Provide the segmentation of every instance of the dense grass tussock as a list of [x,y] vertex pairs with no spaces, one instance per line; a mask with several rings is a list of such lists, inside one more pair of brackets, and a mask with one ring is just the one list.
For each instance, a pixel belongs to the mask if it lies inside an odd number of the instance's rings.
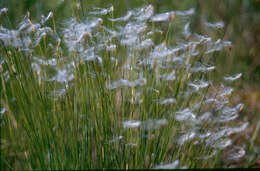
[[[243,104],[230,105],[229,98],[233,90],[232,85],[234,81],[240,78],[242,74],[224,77],[221,82],[216,80],[215,63],[217,56],[230,51],[231,42],[213,38],[190,31],[190,19],[195,9],[155,14],[153,5],[149,5],[128,11],[125,16],[117,18],[113,16],[114,8],[98,8],[83,16],[76,15],[57,26],[52,12],[38,22],[31,21],[29,13],[24,18],[18,26],[11,28],[13,24],[8,19],[7,9],[1,9],[0,45],[1,101],[1,167],[12,169],[75,169],[98,168],[168,168],[223,167],[244,157],[246,153],[244,146],[232,146],[233,141],[231,136],[245,130],[248,123],[239,121],[239,114],[243,108]],[[214,30],[223,28],[223,23],[208,23],[204,26]]]

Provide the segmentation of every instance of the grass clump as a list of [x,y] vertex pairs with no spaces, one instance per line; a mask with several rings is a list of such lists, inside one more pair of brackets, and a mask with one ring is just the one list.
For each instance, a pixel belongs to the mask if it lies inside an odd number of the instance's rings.
[[[75,169],[98,168],[175,168],[219,167],[223,166],[221,158],[224,154],[231,161],[242,158],[246,150],[242,147],[236,147],[237,151],[231,148],[232,142],[230,135],[243,131],[247,126],[247,122],[238,124],[235,122],[243,108],[243,104],[239,104],[232,107],[229,102],[229,96],[233,92],[232,88],[214,80],[215,75],[214,56],[221,51],[227,51],[231,45],[229,41],[218,40],[194,33],[189,28],[190,16],[194,13],[193,9],[185,11],[172,11],[168,13],[155,14],[152,4],[129,11],[124,17],[114,18],[114,6],[107,8],[98,8],[84,16],[76,15],[81,9],[75,9],[75,16],[65,21],[62,26],[57,26],[53,13],[50,13],[38,23],[31,21],[29,14],[26,15],[17,28],[0,27],[1,97],[1,165],[8,169]],[[2,17],[3,23],[8,23],[8,15]],[[170,26],[165,28],[160,28],[160,22]],[[228,80],[237,79],[231,76]],[[226,152],[231,150],[232,154]]]

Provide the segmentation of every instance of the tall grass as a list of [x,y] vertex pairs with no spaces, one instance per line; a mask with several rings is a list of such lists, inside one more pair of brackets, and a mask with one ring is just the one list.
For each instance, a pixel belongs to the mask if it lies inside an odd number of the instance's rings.
[[[40,22],[32,22],[28,13],[17,28],[4,29],[9,26],[0,27],[1,81],[1,167],[8,169],[76,169],[99,168],[185,168],[223,167],[221,157],[225,156],[226,147],[230,147],[232,140],[228,138],[231,134],[243,131],[248,123],[240,125],[233,121],[242,110],[242,103],[232,108],[228,98],[231,88],[224,86],[224,82],[214,82],[214,56],[218,55],[219,51],[229,51],[229,42],[219,41],[190,32],[187,25],[184,36],[180,33],[189,20],[189,16],[192,11],[176,11],[162,22],[168,24],[167,30],[157,31],[161,24],[149,21],[157,14],[153,14],[153,5],[132,10],[132,18],[118,23],[115,19],[113,8],[99,9],[81,14],[81,8],[75,9],[74,18],[66,20],[61,28],[56,26],[55,15],[51,13]],[[8,14],[1,13],[1,22],[8,23]],[[243,153],[245,149],[241,148],[233,156]],[[232,80],[233,76],[225,79]],[[132,43],[132,38],[136,38]]]

